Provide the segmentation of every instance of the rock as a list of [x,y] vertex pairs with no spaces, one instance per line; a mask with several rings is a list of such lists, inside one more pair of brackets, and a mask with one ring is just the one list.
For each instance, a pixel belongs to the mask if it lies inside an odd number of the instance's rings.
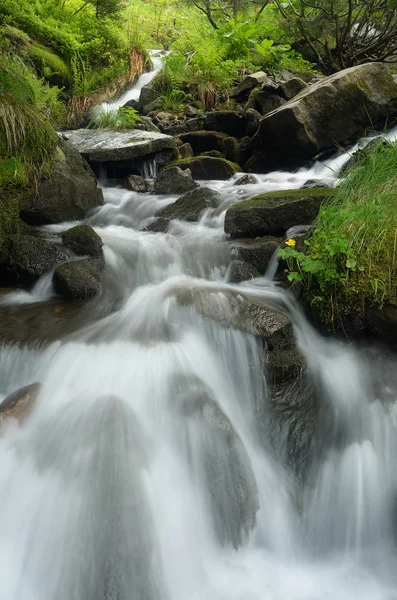
[[199,156],[207,156],[217,158],[225,159],[225,156],[220,151],[216,150],[212,150],[210,151],[204,152]]
[[138,105],[138,110],[141,111],[143,110],[144,106],[146,106],[158,99],[159,95],[159,93],[151,87],[149,86],[143,86],[140,93]]
[[134,99],[131,99],[125,103],[122,107],[123,108],[132,108],[137,111],[139,110],[139,103],[138,101]]
[[234,184],[235,185],[241,186],[242,185],[255,184],[259,183],[259,180],[253,175],[249,174],[245,174],[237,179]]
[[164,208],[159,214],[164,219],[177,219],[190,222],[194,222],[198,220],[203,211],[209,208],[217,208],[221,202],[222,198],[220,194],[208,188],[201,187],[187,193],[172,204]]
[[282,83],[281,84],[279,89],[281,94],[286,100],[290,100],[299,94],[303,89],[307,88],[307,84],[301,79],[297,77],[293,77]]
[[185,109],[185,113],[186,117],[191,118],[193,118],[199,116],[200,112],[200,110],[194,106],[188,105]]
[[185,121],[178,121],[171,123],[166,126],[162,126],[161,129],[165,135],[178,136],[185,133],[202,130],[206,128],[206,117],[203,115],[196,118],[184,120]]
[[193,157],[194,152],[190,144],[188,143],[182,143],[178,148],[178,158],[182,159],[186,158],[190,158]]
[[66,259],[59,245],[40,238],[28,235],[16,236],[10,240],[8,256],[4,266],[6,273],[6,277],[9,281],[29,285],[48,272],[58,263]]
[[327,184],[319,180],[311,179],[310,179],[305,182],[301,188],[301,189],[324,188],[329,188],[331,187]]
[[100,275],[103,264],[100,260],[91,258],[65,263],[56,268],[54,275],[53,282],[56,293],[69,300],[77,300],[90,298],[98,294],[101,288]]
[[94,162],[113,162],[126,160],[130,160],[159,152],[165,149],[172,149],[176,147],[176,142],[174,138],[160,133],[147,132],[136,130],[120,131],[80,129],[72,131],[62,132],[87,160]]
[[244,137],[246,130],[246,122],[243,116],[240,115],[233,111],[213,111],[215,112],[206,113],[205,118],[205,126],[203,129],[222,132],[234,137],[239,138]]
[[148,116],[154,113],[162,108],[162,101],[158,98],[155,99],[149,103],[144,105],[143,106],[140,110],[143,114],[144,115]]
[[237,244],[233,246],[232,256],[254,267],[260,274],[264,274],[274,254],[277,250],[280,244],[280,240],[270,236],[262,238],[257,238],[253,240],[237,240]]
[[238,283],[252,279],[260,276],[259,271],[253,266],[247,263],[242,260],[233,260],[229,266],[228,275],[228,281],[231,283]]
[[150,187],[148,181],[137,175],[129,175],[126,180],[126,186],[129,190],[140,193],[144,193],[149,191]]
[[21,202],[21,217],[26,223],[35,225],[82,219],[92,209],[103,204],[103,197],[102,190],[97,187],[95,178],[90,168],[80,155],[77,149],[70,144],[60,141],[57,155],[52,166],[50,177],[41,181],[38,187],[36,195],[25,197]]
[[135,126],[136,130],[160,133],[160,129],[155,125],[150,117],[146,116],[141,116],[139,121]]
[[101,237],[90,226],[83,224],[71,228],[61,233],[62,244],[69,248],[76,254],[82,256],[88,255],[92,257],[101,258],[103,255],[102,249],[103,243]]
[[225,218],[225,232],[230,234],[232,238],[247,236],[251,237],[284,232],[294,225],[310,223],[317,215],[322,202],[333,195],[334,191],[330,189],[308,189],[306,190],[294,190],[273,192],[262,194],[250,199],[233,205],[227,210]]
[[148,225],[143,228],[142,231],[148,232],[159,233],[163,233],[167,232],[169,225],[169,220],[168,218],[158,217]]
[[38,396],[40,389],[40,383],[34,383],[23,387],[8,395],[0,404],[0,430],[1,432],[10,421],[15,420],[22,423],[31,412]]
[[265,366],[265,370],[271,383],[276,384],[291,382],[297,379],[302,373],[305,368],[305,363],[301,354],[298,350],[294,339],[292,325],[289,323],[274,331],[274,332],[266,338],[267,352]]
[[366,328],[370,334],[389,344],[396,345],[397,335],[397,306],[392,304],[387,304],[381,308],[377,307],[369,307],[365,313],[365,324]]
[[179,159],[179,153],[177,148],[170,149],[166,149],[156,153],[155,157],[155,161],[158,169],[161,169],[166,166],[175,161]]
[[[346,69],[310,86],[300,93],[298,97],[262,118],[256,135],[251,139],[250,150],[256,153],[255,159],[257,167],[262,166],[262,172],[299,165],[305,159],[313,157],[322,151],[347,141],[358,135],[364,127],[384,122],[387,118],[397,114],[397,87],[386,66],[380,63],[369,63]],[[247,168],[252,168],[250,163]]]
[[259,71],[245,77],[234,90],[233,89],[229,96],[236,98],[236,100],[240,102],[242,100],[247,97],[247,93],[252,89],[260,85],[265,82],[268,78],[267,74],[263,71]]
[[383,137],[377,137],[373,139],[365,146],[356,150],[350,157],[341,170],[339,176],[341,176],[354,167],[358,165],[367,159],[371,155],[383,150],[385,147],[390,146],[391,142],[390,142]]
[[223,154],[226,159],[235,162],[239,162],[240,153],[238,143],[236,139],[221,132],[213,131],[204,131],[190,132],[178,136],[183,143],[188,143],[192,147],[194,154],[199,154],[206,153],[210,151],[217,151]]
[[258,128],[261,116],[259,112],[253,108],[248,108],[245,113],[245,117],[247,122],[246,136],[252,137],[256,132]]
[[285,99],[284,99],[275,93],[270,93],[264,90],[258,92],[255,97],[255,107],[263,116],[281,107],[286,103]]
[[156,194],[164,194],[175,195],[182,194],[197,187],[197,183],[192,179],[191,172],[187,170],[183,170],[179,167],[175,166],[171,166],[163,170],[157,176],[154,183],[154,190]]
[[233,176],[237,172],[241,171],[239,165],[220,158],[202,156],[181,160],[180,160],[175,164],[182,169],[190,169],[194,180],[226,180]]

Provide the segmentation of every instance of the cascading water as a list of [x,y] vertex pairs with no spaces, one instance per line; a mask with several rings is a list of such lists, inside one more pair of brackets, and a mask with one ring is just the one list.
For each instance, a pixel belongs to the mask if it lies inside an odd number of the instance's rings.
[[[0,599],[16,600],[397,600],[396,550],[397,444],[396,376],[393,359],[322,338],[309,325],[291,297],[266,278],[249,284],[229,285],[225,280],[231,255],[223,233],[224,210],[241,192],[229,182],[210,182],[211,186],[225,193],[222,207],[206,212],[198,224],[173,221],[167,234],[140,231],[160,209],[176,198],[135,193],[115,188],[104,189],[106,203],[89,220],[103,238],[106,264],[104,288],[118,300],[111,313],[48,347],[3,346],[0,350],[0,392],[2,396],[32,382],[41,382],[34,410],[23,425],[11,424],[1,437],[0,490]],[[264,345],[255,337],[206,317],[200,307],[216,304],[226,316],[235,295],[288,315],[294,324],[296,340],[309,366],[299,391],[302,406],[312,402],[314,427],[301,472],[292,468],[289,463],[274,402],[285,403],[287,418],[299,392],[290,388],[276,401],[263,373]],[[267,189],[298,187],[308,179],[330,177],[332,161],[321,171],[319,166],[292,175],[277,173],[259,177],[254,191],[245,189],[241,197]]]

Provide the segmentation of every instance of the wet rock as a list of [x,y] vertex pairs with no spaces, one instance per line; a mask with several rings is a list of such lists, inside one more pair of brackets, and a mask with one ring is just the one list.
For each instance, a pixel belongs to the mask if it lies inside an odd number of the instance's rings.
[[179,159],[179,153],[177,148],[170,149],[165,149],[155,154],[155,161],[158,169],[165,167],[175,161]]
[[141,90],[138,103],[138,111],[142,111],[144,107],[157,100],[159,96],[159,92],[154,89],[148,85],[142,87]]
[[251,184],[255,184],[259,183],[259,181],[254,175],[248,174],[246,174],[238,178],[234,184],[238,186]]
[[285,81],[281,84],[279,89],[282,96],[287,100],[289,100],[293,98],[306,88],[307,88],[307,84],[301,79],[297,77],[293,77]]
[[238,244],[233,249],[232,256],[253,266],[260,274],[264,274],[274,254],[277,250],[280,244],[280,239],[269,236],[262,238],[257,238],[253,240],[237,240]]
[[125,103],[122,107],[123,108],[132,108],[137,111],[139,110],[139,103],[138,101],[134,99],[131,99]]
[[143,106],[140,110],[143,114],[147,116],[151,115],[162,108],[162,101],[159,99],[161,98],[157,98],[155,99],[149,103],[144,105]]
[[172,204],[163,209],[159,215],[164,219],[177,219],[190,222],[194,222],[198,220],[203,211],[209,208],[216,208],[221,202],[222,198],[218,193],[208,188],[201,187],[187,193]]
[[102,249],[103,243],[101,238],[89,225],[82,224],[69,229],[61,234],[62,243],[76,254],[82,256],[87,255],[93,257],[100,258],[103,256]]
[[301,189],[325,188],[329,188],[331,187],[327,184],[318,180],[312,179],[308,179],[303,185]]
[[182,142],[190,144],[193,150],[194,154],[208,153],[210,151],[219,151],[228,160],[235,162],[239,162],[240,154],[239,147],[236,138],[231,137],[224,133],[215,131],[197,131],[183,134],[179,136]]
[[189,158],[193,157],[194,152],[190,144],[188,143],[182,143],[178,148],[178,158],[181,159]]
[[270,86],[267,86],[261,89],[257,88],[253,90],[244,108],[246,112],[250,109],[254,109],[262,115],[266,115],[268,113],[281,107],[287,101],[279,95],[278,96],[279,86],[274,83]]
[[103,204],[103,193],[97,186],[95,178],[87,163],[80,155],[77,149],[70,144],[60,140],[58,152],[52,166],[50,177],[41,181],[37,190],[37,194],[27,195],[21,200],[21,217],[26,223],[34,225],[82,219],[92,209]]
[[206,125],[206,119],[204,115],[192,119],[188,119],[181,121],[180,120],[172,122],[167,125],[164,124],[160,129],[166,134],[172,136],[179,136],[184,133],[197,131],[205,129]]
[[260,276],[259,271],[252,265],[248,263],[241,260],[233,260],[229,266],[228,275],[228,281],[231,283],[238,283],[252,279]]
[[263,71],[259,71],[245,77],[239,84],[231,93],[230,96],[235,98],[239,102],[246,98],[250,90],[258,86],[265,82],[268,78],[267,74]]
[[397,306],[392,304],[387,304],[381,308],[377,307],[369,307],[365,313],[365,325],[370,335],[374,336],[394,346],[397,346]]
[[[387,118],[397,114],[397,85],[393,80],[386,66],[379,63],[369,63],[341,71],[309,87],[300,93],[298,97],[262,118],[259,128],[250,145],[252,152],[256,151],[262,155],[262,165],[265,170],[289,167],[300,164],[304,159],[313,157],[323,150],[334,147],[355,137],[367,126],[379,123],[384,123]],[[261,162],[257,154],[256,163],[260,168]]]
[[168,194],[173,195],[182,194],[193,189],[197,188],[197,184],[193,179],[189,169],[182,170],[180,167],[172,166],[161,171],[154,181],[154,190],[156,194]]
[[383,137],[376,137],[369,142],[365,147],[359,149],[352,153],[349,159],[345,164],[341,170],[340,175],[341,176],[354,167],[362,163],[371,155],[381,151],[386,147],[391,145],[391,143]]
[[163,134],[136,130],[122,131],[100,130],[81,129],[77,130],[62,132],[67,138],[77,149],[88,160],[94,163],[123,161],[154,154],[165,149],[172,149],[176,147],[176,142],[174,138]]
[[1,431],[14,420],[16,420],[21,423],[28,417],[32,410],[40,390],[40,383],[34,383],[23,387],[8,395],[0,404],[0,431]]
[[331,197],[334,193],[332,189],[318,189],[313,189],[272,192],[259,195],[251,199],[233,205],[227,210],[225,218],[225,232],[230,234],[232,238],[248,236],[249,237],[268,235],[283,233],[293,225],[310,223],[317,215],[323,201]]
[[194,180],[226,180],[233,176],[237,172],[241,171],[239,165],[220,158],[203,156],[199,157],[194,157],[189,159],[179,160],[177,164],[181,169],[190,169]]
[[129,190],[140,193],[144,193],[149,191],[150,187],[149,182],[140,176],[136,175],[129,175],[126,180],[126,186]]
[[169,226],[169,222],[170,222],[168,218],[158,217],[148,225],[147,225],[141,230],[143,231],[157,233],[163,233],[167,232]]
[[267,351],[265,365],[265,371],[271,384],[277,384],[291,382],[297,380],[300,376],[305,368],[305,361],[296,346],[291,322],[278,328],[270,335],[266,337]]
[[101,286],[100,277],[103,264],[99,259],[83,259],[62,264],[55,270],[53,282],[56,293],[65,298],[71,300],[76,300],[87,299],[95,296],[100,292]]
[[5,271],[7,280],[29,285],[43,275],[49,272],[58,263],[66,259],[59,245],[40,238],[28,235],[16,236],[10,240],[7,259],[3,267]]
[[146,116],[141,116],[139,122],[136,123],[135,128],[135,129],[143,131],[153,132],[160,133],[160,129],[155,125],[150,117]]
[[207,156],[217,158],[225,159],[225,156],[220,151],[216,150],[210,150],[212,151],[207,151],[202,153],[200,156]]

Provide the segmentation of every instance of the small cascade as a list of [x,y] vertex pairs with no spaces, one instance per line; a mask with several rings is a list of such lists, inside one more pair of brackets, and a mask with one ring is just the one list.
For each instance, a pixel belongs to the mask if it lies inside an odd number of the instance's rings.
[[154,158],[145,157],[145,158],[142,163],[140,171],[141,171],[141,176],[145,179],[152,180],[156,177],[157,173],[157,164]]

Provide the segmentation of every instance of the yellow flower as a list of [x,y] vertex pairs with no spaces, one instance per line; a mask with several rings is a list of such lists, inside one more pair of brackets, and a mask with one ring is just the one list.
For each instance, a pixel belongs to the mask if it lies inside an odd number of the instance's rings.
[[296,243],[296,240],[292,239],[288,239],[285,243],[287,246],[291,247],[295,247]]

